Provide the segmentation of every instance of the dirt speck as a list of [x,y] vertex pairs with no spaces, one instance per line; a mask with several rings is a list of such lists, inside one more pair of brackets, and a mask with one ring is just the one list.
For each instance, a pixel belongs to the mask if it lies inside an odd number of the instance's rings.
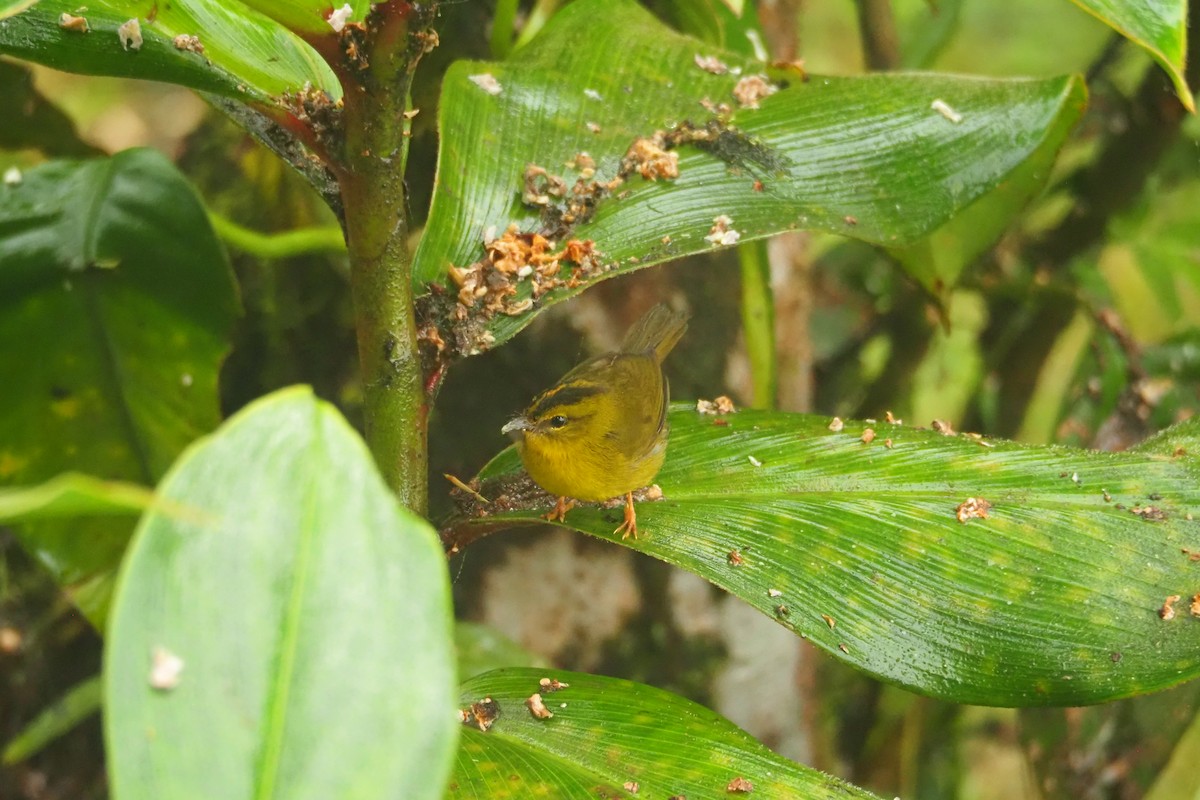
[[740,79],[733,89],[733,96],[742,108],[756,109],[760,107],[760,101],[778,91],[779,87],[771,83],[765,75],[748,75]]
[[782,592],[777,589],[771,588],[767,590],[768,596],[772,598],[777,598],[781,596]]
[[876,436],[875,431],[871,428],[865,428],[860,438],[862,442],[868,444],[872,442]]
[[162,646],[157,646],[152,649],[151,656],[151,667],[149,675],[149,683],[152,688],[162,691],[168,691],[178,687],[185,664],[183,659]]
[[834,417],[827,427],[831,432],[839,432],[843,430],[844,426],[844,422],[838,417]]
[[715,75],[722,75],[729,72],[729,67],[715,56],[703,56],[698,53],[694,55],[694,62],[696,66],[705,71]]
[[87,19],[82,16],[78,16],[64,12],[60,14],[58,23],[59,27],[65,30],[81,33],[87,33],[90,29]]
[[727,793],[751,793],[754,788],[752,782],[744,777],[739,776],[732,779],[728,784],[726,788]]
[[484,699],[471,705],[469,710],[460,711],[460,719],[465,724],[470,724],[485,733],[500,716],[500,705],[490,697],[485,697]]
[[570,687],[570,683],[561,682],[554,678],[544,677],[539,680],[539,685],[542,691],[550,693],[556,692]]
[[1155,506],[1149,505],[1145,506],[1136,505],[1128,510],[1145,521],[1154,522],[1160,522],[1168,520],[1167,514],[1161,509]]
[[204,47],[199,37],[195,35],[185,34],[181,34],[174,37],[173,41],[173,45],[176,49],[203,55],[204,51]]
[[118,37],[123,49],[127,50],[131,49],[135,51],[140,50],[143,44],[143,39],[139,20],[136,18],[132,18],[118,27],[117,32]]
[[1181,599],[1181,595],[1170,595],[1165,599],[1161,608],[1159,609],[1158,614],[1162,620],[1167,621],[1174,619],[1176,612],[1173,605]]
[[638,794],[640,789],[640,785],[635,781],[627,781],[623,784],[623,788],[628,792],[632,794]]
[[745,563],[744,558],[740,551],[735,548],[727,553],[727,560],[730,566],[737,567],[741,566]]
[[963,122],[963,115],[941,99],[936,99],[931,102],[931,109],[935,111],[952,123],[957,124]]
[[704,238],[714,246],[730,246],[737,243],[741,236],[740,232],[733,228],[733,219],[727,215],[722,214],[715,217],[709,232]]
[[468,79],[478,87],[488,94],[493,96],[500,95],[503,91],[503,87],[495,76],[490,73],[479,74],[468,76]]
[[831,616],[827,614],[821,614],[822,619],[826,622],[828,626],[831,630],[835,628],[836,624],[836,620]]
[[956,517],[960,523],[965,523],[971,518],[988,519],[988,512],[992,509],[992,504],[984,498],[976,497],[969,497],[956,507]]
[[934,431],[946,436],[954,436],[956,434],[950,422],[938,419],[932,421],[931,426]]
[[547,719],[553,717],[553,713],[545,705],[540,693],[534,693],[525,700],[525,704],[532,716],[538,719]]

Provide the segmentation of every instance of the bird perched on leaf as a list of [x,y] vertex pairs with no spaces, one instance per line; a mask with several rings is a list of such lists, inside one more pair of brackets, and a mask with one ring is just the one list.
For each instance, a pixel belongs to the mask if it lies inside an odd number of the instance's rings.
[[686,331],[688,316],[660,304],[651,309],[628,331],[618,350],[585,360],[533,400],[524,413],[508,422],[501,431],[514,439],[524,465],[533,481],[559,499],[547,519],[563,521],[576,500],[599,501],[625,495],[624,521],[613,533],[638,537],[633,492],[650,484],[664,463],[669,430],[667,411],[669,396],[668,382],[661,368],[664,359]]

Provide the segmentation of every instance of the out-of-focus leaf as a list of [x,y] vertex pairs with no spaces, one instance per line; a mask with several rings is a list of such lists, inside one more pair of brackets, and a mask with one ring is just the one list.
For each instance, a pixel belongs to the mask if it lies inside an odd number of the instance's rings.
[[939,2],[922,4],[913,18],[901,33],[901,54],[902,66],[907,69],[929,69],[958,29],[962,10],[963,0],[939,0]]
[[[951,436],[901,425],[850,423],[836,433],[822,417],[745,411],[719,419],[675,406],[666,464],[657,479],[666,499],[638,504],[639,538],[623,544],[705,577],[835,656],[890,683],[955,702],[1002,706],[1081,705],[1162,689],[1200,675],[1200,624],[1188,614],[1188,599],[1200,589],[1200,577],[1186,550],[1200,552],[1200,536],[1191,517],[1200,510],[1200,468],[1194,455],[1169,456],[1098,452]],[[567,526],[611,540],[622,510],[580,507],[568,513]],[[482,475],[503,482],[519,471],[519,461],[511,448],[492,462]],[[538,511],[496,511],[479,523],[539,522]],[[1179,424],[1171,436],[1195,437],[1200,419]],[[1173,620],[1159,617],[1166,598],[1180,596]],[[518,494],[485,482],[483,495]]]
[[0,2],[0,20],[7,18],[19,13],[35,4],[39,0],[4,0],[4,2]]
[[1093,15],[1148,52],[1170,76],[1180,100],[1188,110],[1195,111],[1194,99],[1187,84],[1185,74],[1188,0],[1072,0],[1081,8]]
[[1094,331],[1093,321],[1087,312],[1078,310],[1069,323],[1062,329],[1040,368],[1032,395],[1027,403],[1017,438],[1024,442],[1042,444],[1054,441],[1056,430],[1067,406],[1068,396],[1087,351]]
[[85,475],[66,473],[38,486],[7,489],[0,489],[0,522],[10,524],[49,519],[89,516],[139,514],[153,503],[154,494],[141,486],[111,481],[103,481]]
[[7,109],[8,119],[0,128],[0,148],[15,150],[27,148],[37,149],[50,156],[77,157],[101,154],[101,151],[78,138],[73,121],[37,91],[29,71],[20,65],[0,61],[0,108]]
[[105,727],[112,793],[119,798],[341,798],[348,800],[442,797],[459,727],[453,716],[455,676],[448,572],[430,525],[399,506],[379,475],[364,443],[333,408],[316,400],[308,390],[284,390],[252,404],[182,456],[158,488],[163,500],[200,511],[192,519],[149,511],[139,526],[119,579],[105,651]]
[[[561,236],[594,241],[601,265],[575,285],[554,289],[525,314],[497,314],[458,344],[469,351],[507,340],[546,307],[576,293],[598,279],[714,247],[708,238],[717,216],[726,215],[743,241],[801,227],[832,231],[891,248],[913,244],[998,187],[1031,158],[1055,150],[1083,110],[1082,82],[1072,77],[1041,80],[985,80],[933,75],[887,75],[803,80],[797,72],[771,73],[777,92],[762,100],[759,109],[741,108],[731,93],[742,77],[760,72],[759,64],[674,33],[631,2],[579,1],[563,9],[535,42],[504,63],[459,62],[447,72],[439,114],[443,134],[437,182],[428,225],[417,254],[414,277],[422,294],[429,282],[447,283],[448,265],[464,267],[481,259],[484,233],[514,224],[527,232],[545,227],[538,211],[522,204],[523,177],[529,164],[540,166],[573,184],[580,172],[561,166],[585,150],[596,161],[595,181],[613,180],[632,142],[683,123],[717,125],[716,143],[705,150],[687,143],[679,147],[678,179],[650,181],[635,173]],[[715,74],[697,65],[696,57],[710,55],[742,74]],[[731,104],[727,125],[704,108],[702,102]],[[514,305],[531,294],[530,280],[515,280]]]
[[[469,725],[464,728],[448,798],[518,798],[551,797],[563,800],[628,797],[672,797],[713,798],[744,795],[729,788],[737,777],[749,782],[750,797],[824,799],[874,797],[869,793],[772,753],[721,716],[686,699],[661,690],[623,680],[587,674],[525,669],[504,669],[478,676],[464,683],[460,697],[463,709],[490,697],[499,715],[485,733]],[[552,717],[537,719],[526,706],[526,699],[538,692]],[[551,694],[539,684],[544,676],[570,685]]]
[[102,689],[100,676],[94,676],[74,686],[65,695],[48,707],[7,744],[0,759],[0,763],[13,764],[35,755],[45,747],[99,710],[102,699]]
[[1145,800],[1200,800],[1200,770],[1195,769],[1200,760],[1200,713],[1198,713],[1177,744],[1167,764],[1150,790],[1145,796]]
[[766,54],[755,4],[732,3],[721,0],[658,0],[650,5],[657,10],[679,30],[702,41],[749,58],[757,58]]
[[547,663],[489,626],[481,624],[461,621],[455,624],[455,645],[458,657],[458,672],[461,680],[465,680],[485,672],[505,667],[546,667]]
[[[175,0],[169,3],[115,2],[102,0],[84,5],[63,0],[43,0],[31,9],[0,23],[0,53],[72,72],[146,79],[179,84],[250,103],[271,104],[274,97],[310,84],[340,98],[340,86],[330,69],[311,47],[285,28],[240,3],[211,0]],[[117,30],[135,18],[142,43],[136,48],[123,41]],[[62,15],[86,19],[86,33],[81,23],[65,27]],[[197,36],[196,43],[176,38],[183,36]]]
[[[70,470],[152,486],[186,444],[218,423],[217,373],[238,306],[230,266],[190,185],[162,155],[150,150],[130,150],[104,160],[46,163],[26,172],[19,183],[0,187],[0,372],[6,379],[0,397],[0,485],[33,485]],[[53,573],[92,622],[101,623],[108,602],[111,578],[132,528],[128,519],[93,519],[23,525],[18,532],[22,540]]]

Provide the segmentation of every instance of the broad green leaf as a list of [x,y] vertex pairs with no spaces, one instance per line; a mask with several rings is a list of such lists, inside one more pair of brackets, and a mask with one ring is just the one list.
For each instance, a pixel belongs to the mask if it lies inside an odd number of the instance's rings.
[[48,707],[7,744],[0,759],[3,764],[13,764],[35,755],[45,747],[99,710],[102,699],[102,690],[100,676],[94,676],[83,681],[70,689],[65,695]]
[[[488,697],[498,705],[499,715],[485,733],[468,724],[464,728],[448,798],[518,798],[551,797],[563,800],[625,797],[688,798],[748,797],[821,799],[872,798],[869,793],[772,753],[723,717],[686,699],[652,687],[623,680],[587,674],[528,669],[506,669],[488,673],[465,682],[459,696],[464,710]],[[526,699],[538,692],[553,716],[538,720],[526,706]],[[728,792],[731,781],[740,777],[750,782],[753,793]],[[540,686],[541,678],[551,678],[570,685],[551,694]]]
[[457,736],[454,708],[455,674],[448,572],[429,524],[401,508],[379,476],[366,446],[337,412],[307,391],[293,388],[255,402],[184,454],[158,488],[163,499],[200,510],[200,516],[185,521],[152,511],[142,519],[119,579],[105,650],[105,728],[111,785],[118,798],[343,798],[436,798],[442,795]]
[[[831,231],[888,247],[910,246],[998,187],[1033,156],[1058,148],[1082,110],[1084,91],[1079,79],[990,80],[934,75],[877,75],[849,78],[813,77],[805,82],[797,72],[770,73],[778,92],[763,99],[758,109],[739,107],[732,94],[739,75],[711,73],[696,64],[696,56],[712,55],[745,75],[760,73],[760,64],[672,32],[630,1],[579,0],[560,12],[537,39],[504,63],[459,62],[446,73],[439,112],[442,137],[437,181],[428,225],[417,254],[414,277],[421,293],[429,282],[447,284],[448,266],[466,267],[482,259],[486,232],[502,232],[512,223],[525,232],[543,228],[540,212],[521,203],[527,165],[541,166],[573,186],[581,172],[562,166],[584,150],[596,161],[596,181],[616,178],[623,156],[634,141],[688,122],[699,127],[716,119],[700,103],[728,103],[732,108],[716,148],[677,147],[679,178],[650,181],[636,174],[597,201],[594,214],[559,237],[594,241],[599,263],[577,286],[553,289],[530,312],[487,318],[485,331],[465,324],[454,345],[469,352],[509,339],[540,310],[580,291],[595,280],[715,247],[707,238],[718,215],[727,215],[743,241],[801,227]],[[511,304],[530,295],[530,280],[519,280]],[[489,94],[485,75],[494,77],[500,92]]]
[[132,484],[100,480],[85,475],[65,473],[37,486],[6,489],[0,488],[0,523],[9,524],[54,519],[109,515],[137,515],[153,503],[153,493],[143,487]]
[[[167,3],[101,1],[82,5],[64,0],[43,0],[31,9],[0,23],[0,53],[72,72],[135,78],[169,82],[259,105],[273,105],[273,98],[309,84],[338,98],[341,89],[331,70],[311,47],[285,28],[240,3],[211,0],[177,0]],[[117,29],[136,18],[142,42],[139,48],[124,47]],[[85,18],[88,31],[63,27],[63,14]],[[197,36],[199,48],[189,49],[179,36]]]
[[1148,52],[1168,73],[1184,106],[1190,111],[1195,111],[1195,103],[1184,74],[1187,50],[1187,0],[1072,0],[1079,6]]
[[[0,398],[0,485],[31,485],[70,470],[152,486],[185,445],[218,424],[217,374],[238,305],[230,267],[192,188],[165,158],[152,150],[131,150],[103,160],[49,162],[25,173],[17,184],[0,187],[0,372],[6,379]],[[23,526],[17,533],[51,571],[93,623],[102,622],[109,597],[111,578],[132,528],[129,519],[94,519]]]
[[1200,800],[1200,772],[1195,768],[1200,759],[1200,713],[1197,713],[1176,746],[1167,765],[1159,775],[1152,788],[1145,796],[1145,800]]
[[749,58],[765,55],[765,47],[756,6],[729,3],[724,0],[655,0],[649,6],[655,9],[677,29],[698,39]]
[[[676,405],[666,464],[656,480],[666,499],[637,505],[640,538],[623,544],[705,577],[835,656],[885,681],[955,702],[1001,706],[1082,705],[1162,689],[1200,675],[1200,622],[1187,613],[1191,596],[1200,590],[1200,573],[1187,554],[1200,551],[1200,536],[1192,517],[1200,507],[1200,473],[1195,456],[1106,453],[950,436],[902,425],[851,423],[834,433],[826,417],[745,411],[718,419]],[[567,516],[568,527],[611,540],[622,511],[581,506]],[[510,449],[486,468],[484,475],[502,483],[516,475],[520,463]],[[476,523],[490,525],[539,521],[539,510],[494,513]],[[971,497],[992,504],[986,518],[956,518]],[[1165,599],[1178,594],[1174,620],[1159,617]],[[1200,419],[1178,425],[1175,436],[1195,437]],[[485,482],[482,493],[493,498],[499,490]],[[862,441],[866,427],[874,429],[874,441]]]

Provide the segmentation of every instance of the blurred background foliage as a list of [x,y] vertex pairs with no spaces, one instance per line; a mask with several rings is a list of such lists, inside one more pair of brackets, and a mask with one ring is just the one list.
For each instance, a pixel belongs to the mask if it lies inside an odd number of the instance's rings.
[[[1088,113],[1060,158],[1048,189],[940,302],[926,294],[881,253],[864,244],[825,234],[788,234],[770,244],[779,376],[775,397],[756,397],[742,332],[735,251],[698,256],[605,283],[549,313],[509,345],[459,364],[442,390],[431,427],[432,508],[447,508],[442,473],[470,476],[502,443],[497,430],[509,415],[586,353],[610,346],[630,322],[658,298],[683,298],[696,320],[668,366],[676,398],[730,394],[740,402],[869,419],[889,412],[916,425],[946,419],[956,428],[1027,440],[1121,450],[1200,407],[1200,119],[1183,114],[1166,79],[1148,57],[1070,3],[1041,0],[894,0],[895,49],[885,53],[864,45],[857,13],[872,3],[763,0],[758,7],[775,58],[801,58],[811,73],[854,74],[879,66],[1003,76],[1085,73],[1091,95]],[[887,796],[922,798],[1184,798],[1200,796],[1200,721],[1195,683],[1153,696],[1085,709],[1010,710],[961,707],[912,695],[855,674],[702,581],[647,558],[569,534],[532,530],[486,539],[451,565],[463,627],[458,644],[473,665],[541,663],[626,677],[675,691],[716,709],[776,750]],[[245,306],[221,380],[225,413],[277,387],[306,382],[356,420],[359,400],[350,297],[334,219],[307,184],[194,93],[174,86],[72,75],[0,61],[0,97],[21,115],[0,130],[0,168],[149,144],[171,155],[198,187],[230,249]],[[99,668],[100,639],[0,528],[0,741],[9,742],[42,711]],[[444,2],[438,27],[441,45],[422,63],[415,91],[416,120],[408,180],[415,223],[422,222],[432,187],[438,78],[455,58],[496,58],[554,2],[517,3],[509,37],[492,28],[495,2]],[[106,796],[100,728],[93,718],[27,760],[2,766],[0,798],[97,798]],[[257,235],[312,228],[325,235],[291,248]],[[533,591],[520,577],[533,563],[543,579]],[[646,3],[669,20],[676,3]]]

